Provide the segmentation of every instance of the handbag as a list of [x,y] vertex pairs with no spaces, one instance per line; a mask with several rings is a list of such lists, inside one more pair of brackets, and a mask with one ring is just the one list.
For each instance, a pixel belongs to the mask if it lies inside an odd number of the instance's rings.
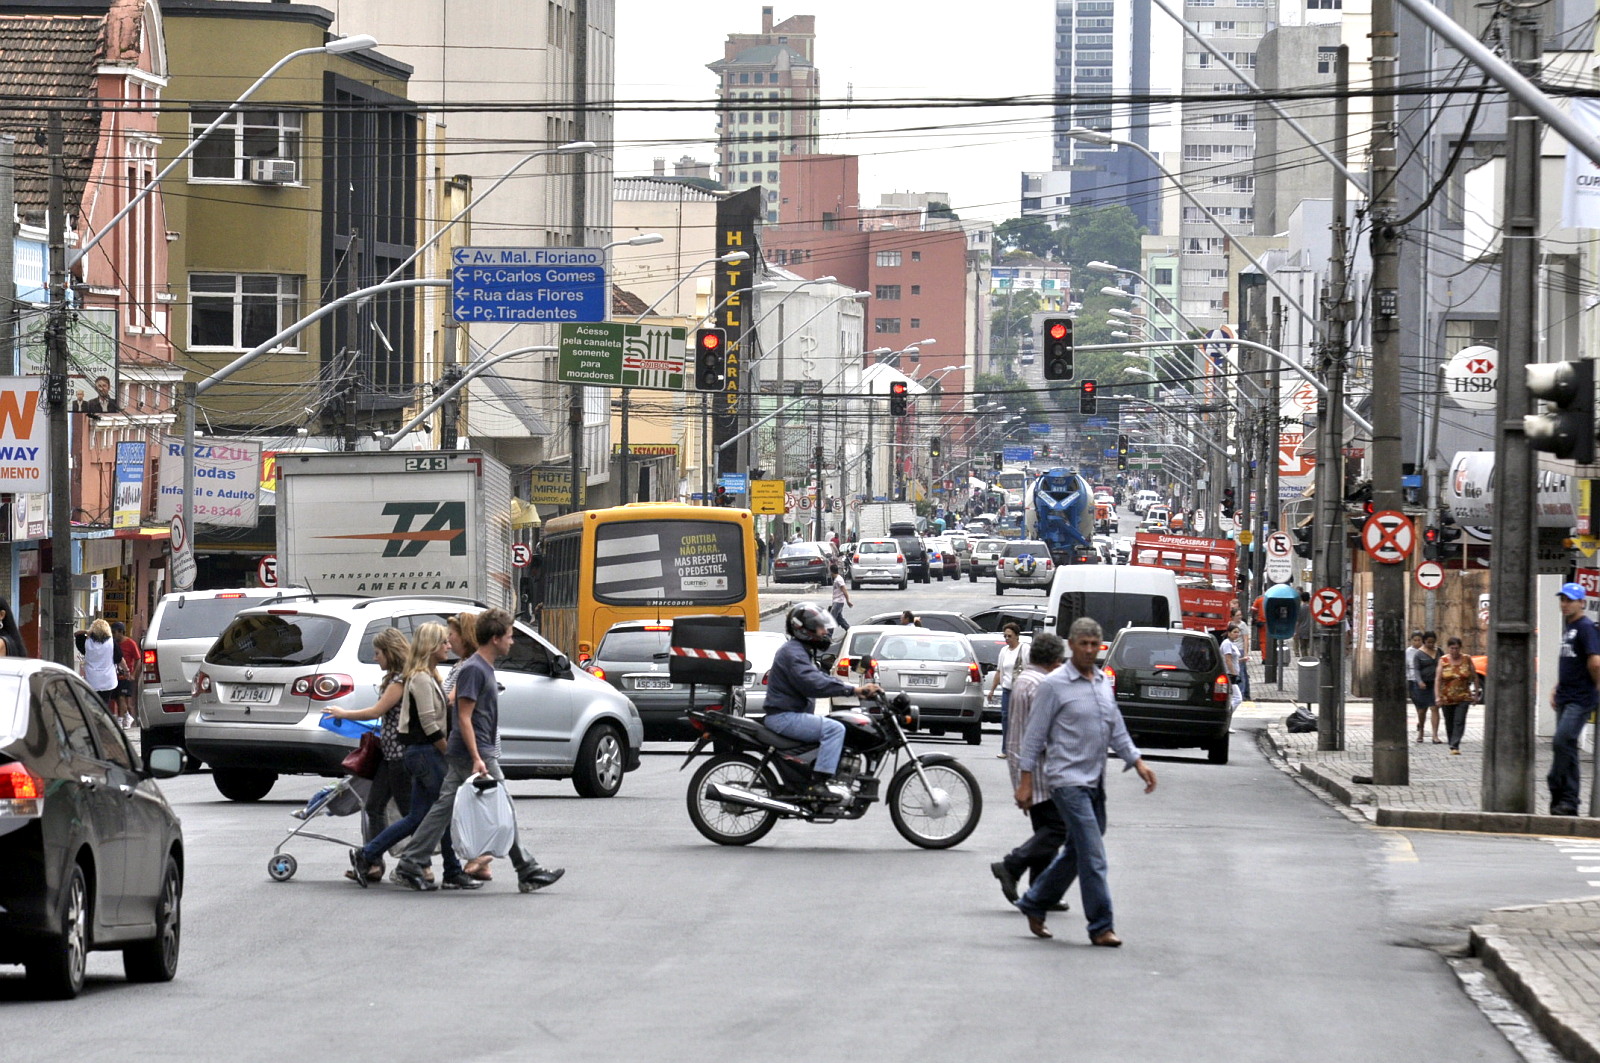
[[452,810],[451,835],[456,852],[464,861],[482,855],[507,856],[518,835],[514,810],[506,787],[488,776],[473,775],[457,789]]
[[355,749],[346,755],[341,762],[342,768],[350,775],[369,780],[375,777],[383,761],[381,745],[378,735],[369,730],[361,736]]

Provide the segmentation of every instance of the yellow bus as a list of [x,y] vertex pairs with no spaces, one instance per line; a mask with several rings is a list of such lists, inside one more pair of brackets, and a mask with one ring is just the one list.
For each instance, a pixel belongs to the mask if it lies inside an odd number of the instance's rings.
[[602,635],[613,625],[623,620],[662,620],[680,615],[711,614],[744,616],[747,631],[759,628],[758,580],[753,515],[747,510],[648,502],[577,512],[545,521],[541,538],[545,582],[541,633],[578,664],[590,659]]

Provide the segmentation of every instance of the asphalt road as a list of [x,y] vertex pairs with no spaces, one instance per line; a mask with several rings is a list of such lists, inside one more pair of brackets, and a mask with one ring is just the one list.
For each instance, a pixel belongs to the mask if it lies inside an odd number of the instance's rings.
[[[1147,797],[1130,774],[1111,778],[1109,848],[1121,950],[1089,948],[1078,909],[1052,918],[1055,941],[1038,941],[1001,897],[987,865],[1026,834],[991,733],[979,749],[933,739],[920,744],[954,751],[977,773],[988,805],[976,834],[956,850],[926,853],[901,841],[884,812],[830,827],[782,824],[756,847],[725,850],[702,840],[686,818],[680,744],[655,744],[614,800],[581,800],[567,783],[513,783],[525,840],[543,863],[567,867],[567,878],[541,894],[518,895],[504,860],[492,885],[475,893],[415,894],[387,884],[363,892],[342,879],[344,849],[312,840],[291,845],[301,870],[288,884],[268,881],[265,861],[318,780],[289,778],[259,805],[225,802],[203,774],[164,784],[184,819],[189,858],[181,974],[171,986],[127,986],[114,955],[96,954],[84,996],[65,1005],[24,1001],[15,969],[0,969],[0,1034],[31,1058],[89,1060],[721,1060],[851,1059],[924,1061],[1029,1058],[1240,1063],[1257,1060],[1468,1061],[1519,1058],[1465,994],[1437,947],[1457,947],[1485,908],[1593,892],[1553,841],[1382,830],[1352,822],[1267,763],[1243,728],[1226,767],[1184,753],[1152,758],[1161,786]],[[862,593],[855,612],[894,607],[975,609],[995,598],[982,581]],[[354,839],[354,819],[322,820],[324,831]]]

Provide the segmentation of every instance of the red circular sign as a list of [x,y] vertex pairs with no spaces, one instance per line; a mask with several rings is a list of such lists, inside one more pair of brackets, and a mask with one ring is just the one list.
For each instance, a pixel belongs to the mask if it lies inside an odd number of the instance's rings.
[[1426,590],[1435,590],[1442,586],[1445,576],[1444,568],[1436,562],[1432,561],[1424,561],[1415,568],[1414,579],[1418,586]]
[[258,582],[262,587],[276,588],[278,584],[277,569],[277,559],[275,555],[268,555],[261,558],[258,564]]
[[525,543],[514,543],[512,549],[512,561],[514,566],[520,568],[528,566],[531,561],[531,548]]
[[1374,512],[1367,520],[1362,530],[1362,546],[1373,560],[1386,564],[1402,563],[1413,549],[1416,541],[1415,526],[1403,512],[1390,510]]
[[1342,593],[1335,588],[1325,587],[1313,593],[1311,600],[1311,609],[1313,617],[1318,623],[1327,626],[1335,626],[1344,620],[1347,609],[1347,602]]

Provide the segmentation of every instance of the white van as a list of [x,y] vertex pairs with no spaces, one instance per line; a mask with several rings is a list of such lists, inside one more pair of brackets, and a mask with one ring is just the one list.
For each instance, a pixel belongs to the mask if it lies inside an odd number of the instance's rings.
[[1137,515],[1143,516],[1146,510],[1152,506],[1160,503],[1160,495],[1152,490],[1141,490],[1135,496],[1132,507]]
[[1050,589],[1044,630],[1054,631],[1065,638],[1072,621],[1087,615],[1100,623],[1107,644],[1124,626],[1178,628],[1183,623],[1176,575],[1170,570],[1152,566],[1079,564],[1058,567]]

